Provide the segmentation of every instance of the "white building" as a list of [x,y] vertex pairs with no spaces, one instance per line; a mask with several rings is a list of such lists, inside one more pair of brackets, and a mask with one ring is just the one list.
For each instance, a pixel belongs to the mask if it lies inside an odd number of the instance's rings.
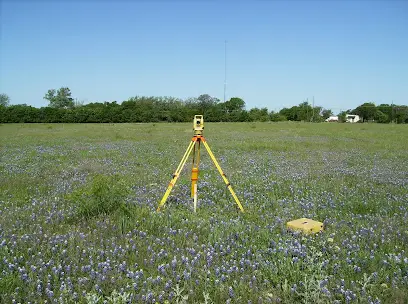
[[359,115],[347,114],[346,117],[346,122],[352,123],[356,123],[356,122],[360,121],[360,119]]
[[331,116],[324,121],[328,122],[338,122],[339,121],[338,116]]

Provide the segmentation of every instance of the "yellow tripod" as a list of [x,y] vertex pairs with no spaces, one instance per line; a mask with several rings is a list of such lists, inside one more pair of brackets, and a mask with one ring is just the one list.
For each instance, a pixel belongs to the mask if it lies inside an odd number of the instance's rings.
[[192,172],[191,179],[191,195],[193,199],[194,205],[194,212],[196,212],[197,202],[197,186],[199,167],[201,142],[203,144],[211,158],[215,166],[223,179],[235,201],[241,211],[244,212],[244,210],[232,187],[225,174],[222,170],[219,164],[211,150],[203,135],[204,123],[202,115],[195,115],[193,123],[194,135],[177,168],[173,176],[163,197],[158,206],[157,211],[160,211],[160,209],[165,203],[172,189],[176,183],[184,166],[192,151],[194,152],[193,155]]

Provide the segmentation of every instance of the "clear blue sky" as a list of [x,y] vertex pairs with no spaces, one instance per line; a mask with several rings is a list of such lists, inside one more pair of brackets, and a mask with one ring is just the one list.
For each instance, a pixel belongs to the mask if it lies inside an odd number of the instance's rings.
[[212,0],[186,1],[112,1],[105,0],[79,1],[0,0],[1,9],[0,66],[0,92],[10,95],[13,104],[25,103],[38,107],[48,105],[43,98],[48,89],[69,86],[75,98],[87,102],[122,101],[136,95],[153,96],[195,97],[206,93],[224,100],[224,41],[227,40],[227,99],[236,96],[243,98],[248,108],[263,107],[273,110],[298,104],[314,96],[315,104],[333,109],[336,114],[340,109],[354,108],[364,102],[408,104],[408,1],[387,0],[355,1],[350,0],[302,1],[218,1]]

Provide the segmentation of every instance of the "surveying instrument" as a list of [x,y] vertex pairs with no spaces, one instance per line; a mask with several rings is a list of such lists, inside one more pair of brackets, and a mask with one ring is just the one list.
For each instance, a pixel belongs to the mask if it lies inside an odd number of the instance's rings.
[[202,142],[211,158],[215,166],[223,179],[236,203],[241,211],[244,212],[244,210],[232,187],[225,174],[222,170],[219,164],[211,150],[203,135],[204,125],[203,115],[195,115],[194,118],[193,125],[194,135],[189,145],[174,174],[162,199],[159,204],[157,211],[160,211],[161,208],[165,203],[171,191],[175,185],[185,164],[191,153],[193,151],[192,169],[191,178],[191,197],[193,198],[194,208],[194,212],[196,212],[197,204],[197,185],[199,169],[200,157],[200,152],[201,144]]

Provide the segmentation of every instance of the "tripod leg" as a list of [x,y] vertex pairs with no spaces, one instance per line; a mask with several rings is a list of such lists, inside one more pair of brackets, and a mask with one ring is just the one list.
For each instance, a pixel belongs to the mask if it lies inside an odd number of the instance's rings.
[[213,162],[218,170],[223,179],[227,186],[236,203],[242,212],[244,212],[244,210],[241,204],[232,187],[225,174],[222,170],[211,150],[208,144],[205,140],[206,139],[202,139],[204,145]]
[[160,209],[165,203],[172,189],[176,183],[179,176],[192,150],[195,145],[196,141],[192,140],[189,145],[185,153],[176,170],[171,181],[170,182],[166,191],[156,211],[160,211]]
[[185,153],[182,158],[175,172],[177,172],[181,171],[182,167],[181,169],[184,159],[187,159],[191,151],[189,153],[190,148],[195,145],[195,140],[192,140],[189,145],[185,152]]

